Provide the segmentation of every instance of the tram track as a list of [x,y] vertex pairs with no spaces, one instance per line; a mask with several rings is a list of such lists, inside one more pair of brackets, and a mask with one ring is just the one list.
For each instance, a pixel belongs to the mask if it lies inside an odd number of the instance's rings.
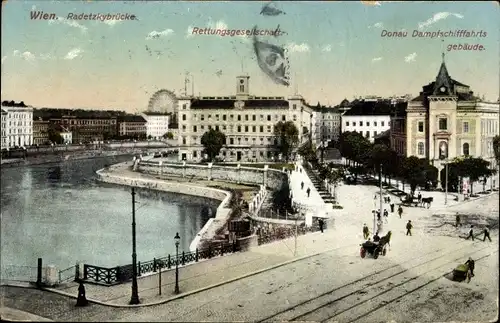
[[[303,319],[319,310],[354,295],[359,294],[364,290],[372,288],[376,285],[395,277],[442,258],[447,255],[459,252],[466,249],[471,249],[469,244],[460,248],[456,248],[457,245],[463,245],[467,241],[463,241],[453,245],[451,248],[441,248],[419,257],[413,257],[410,259],[377,271],[358,279],[334,288],[308,300],[299,303],[278,312],[256,322],[259,323],[263,322],[280,321],[309,320],[318,321],[317,319]],[[396,271],[387,276],[382,275],[396,268],[401,268],[403,265],[418,261],[420,259],[425,258],[437,253],[439,255],[430,259],[405,269]],[[353,290],[342,296],[331,299],[332,295],[336,294],[342,290],[348,288]],[[381,279],[370,280],[370,278],[381,275]],[[418,278],[417,276],[407,281],[407,282]],[[356,287],[356,283],[362,286]],[[455,259],[446,263],[456,261]],[[487,248],[479,249],[480,251]],[[298,311],[300,314],[296,315]],[[466,254],[471,252],[467,251]]]

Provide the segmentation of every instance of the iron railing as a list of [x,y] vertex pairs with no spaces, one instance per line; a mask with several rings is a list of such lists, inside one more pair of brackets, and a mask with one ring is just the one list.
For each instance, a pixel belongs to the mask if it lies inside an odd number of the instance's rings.
[[[193,252],[185,252],[179,253],[178,257],[169,255],[165,257],[143,262],[138,262],[137,267],[137,275],[141,276],[142,274],[154,272],[164,268],[169,269],[175,268],[176,265],[183,266],[189,263],[197,262],[203,259],[208,259],[219,256],[223,256],[229,253],[234,253],[240,250],[238,245],[235,243],[222,243],[219,245],[211,245],[207,248],[199,250],[197,249]],[[107,268],[85,264],[84,267],[84,280],[89,283],[93,283],[111,285],[122,283],[132,279],[132,265],[119,266],[112,268]]]
[[78,270],[77,266],[74,265],[72,266],[62,270],[59,270],[58,275],[58,282],[61,283],[67,282],[69,281],[73,281],[77,280],[78,275],[77,270]]
[[[319,226],[316,224],[311,227],[300,226],[296,229],[293,227],[289,227],[272,230],[263,231],[258,233],[258,245],[266,244],[268,243],[293,237],[296,235],[304,235],[310,232],[314,232],[319,231]],[[323,228],[326,229],[326,221]]]

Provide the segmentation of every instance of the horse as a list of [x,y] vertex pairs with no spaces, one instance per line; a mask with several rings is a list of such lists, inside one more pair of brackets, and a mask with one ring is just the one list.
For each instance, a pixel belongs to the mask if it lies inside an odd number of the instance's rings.
[[388,231],[388,233],[384,236],[380,238],[379,245],[382,246],[386,244],[389,246],[390,246],[390,240],[392,235],[392,231]]
[[421,199],[421,204],[422,206],[426,205],[428,209],[429,207],[430,209],[430,206],[433,201],[433,197],[426,197]]

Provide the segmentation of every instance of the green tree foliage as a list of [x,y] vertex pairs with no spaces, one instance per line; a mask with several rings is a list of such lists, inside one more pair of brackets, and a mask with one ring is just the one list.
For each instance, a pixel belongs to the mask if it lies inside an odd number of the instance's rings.
[[172,132],[168,132],[164,134],[163,137],[165,139],[174,139],[174,136]]
[[274,127],[274,134],[277,140],[277,147],[279,151],[284,157],[287,162],[289,161],[290,155],[295,147],[299,142],[299,136],[298,138],[299,131],[295,125],[292,121],[288,121],[284,122],[280,121]]
[[64,140],[63,139],[59,131],[58,131],[52,127],[48,129],[48,140],[53,143],[56,144],[62,144]]
[[473,192],[473,183],[478,181],[483,178],[491,176],[495,172],[490,169],[490,162],[487,161],[481,158],[469,157],[458,159],[451,163],[450,163],[449,167],[452,167],[458,176],[463,177],[468,177],[470,183],[471,195]]
[[401,175],[410,186],[411,194],[413,196],[415,192],[417,186],[424,187],[427,181],[427,175],[426,171],[427,169],[426,165],[426,161],[419,158],[415,156],[411,156],[404,159],[402,164]]
[[298,148],[297,153],[299,154],[307,160],[310,161],[310,160],[315,158],[316,156],[316,151],[314,146],[313,146],[311,141],[307,141],[304,143]]
[[351,161],[362,163],[365,161],[367,151],[368,151],[371,146],[370,142],[363,136],[359,133],[355,132],[346,132],[342,133],[339,139],[339,148],[341,155]]
[[495,157],[498,166],[499,163],[500,165],[500,135],[496,135],[493,140],[493,146]]
[[226,141],[226,136],[221,132],[215,129],[211,129],[203,134],[201,139],[201,143],[204,147],[204,153],[208,155],[209,160],[212,161],[219,153]]

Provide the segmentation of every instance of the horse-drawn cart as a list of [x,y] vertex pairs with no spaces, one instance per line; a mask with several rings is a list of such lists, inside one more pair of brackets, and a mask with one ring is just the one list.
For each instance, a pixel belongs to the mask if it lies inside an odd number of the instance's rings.
[[377,242],[367,241],[361,244],[360,253],[361,258],[365,258],[367,253],[373,256],[374,259],[377,259],[381,253],[384,257],[385,256],[387,252],[387,246],[391,244],[389,244],[392,232],[390,230],[388,233]]

